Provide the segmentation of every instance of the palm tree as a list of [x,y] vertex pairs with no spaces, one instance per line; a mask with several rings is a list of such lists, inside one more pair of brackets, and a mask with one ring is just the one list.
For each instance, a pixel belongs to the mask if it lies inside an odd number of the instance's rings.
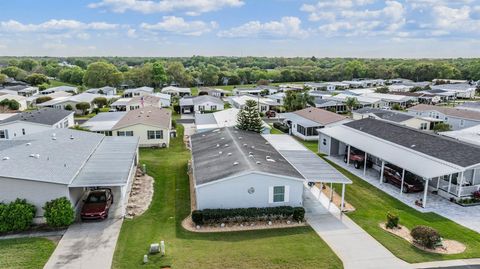
[[359,102],[358,102],[357,98],[353,97],[348,97],[346,100],[345,104],[350,112],[354,109],[359,106]]

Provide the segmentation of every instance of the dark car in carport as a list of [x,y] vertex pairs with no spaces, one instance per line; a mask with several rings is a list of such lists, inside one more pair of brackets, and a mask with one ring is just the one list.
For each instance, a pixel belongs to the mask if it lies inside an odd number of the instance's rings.
[[[403,186],[403,192],[405,193],[416,192],[420,192],[424,190],[424,185],[421,178],[412,173],[408,171],[405,171]],[[400,188],[402,184],[402,169],[392,165],[388,164],[384,166],[384,181]]]
[[108,218],[109,210],[113,202],[113,194],[111,189],[97,189],[89,192],[88,197],[84,200],[84,204],[80,214],[82,220],[89,220],[104,219]]

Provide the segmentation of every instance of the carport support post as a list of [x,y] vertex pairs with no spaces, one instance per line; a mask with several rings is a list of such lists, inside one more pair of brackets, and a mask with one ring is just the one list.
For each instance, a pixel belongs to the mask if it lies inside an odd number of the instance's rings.
[[383,182],[384,170],[385,163],[383,159],[382,162],[381,169],[380,180],[380,184],[384,183]]
[[404,183],[405,172],[405,169],[403,169],[402,172],[402,178],[400,191],[400,195],[404,194],[403,193]]
[[461,172],[460,185],[458,187],[458,192],[457,196],[460,197],[461,197],[462,185],[463,185],[464,177],[464,173],[463,171]]
[[454,174],[450,174],[449,177],[448,194],[449,192],[450,194],[451,187],[452,175]]
[[342,190],[341,205],[341,213],[343,212],[344,208],[344,204],[345,188],[345,184],[342,184]]
[[350,163],[350,152],[351,148],[349,144],[348,146],[347,153],[347,165],[351,164]]
[[364,163],[364,170],[363,174],[366,175],[367,161],[367,152],[365,152]]
[[426,203],[428,190],[429,180],[427,177],[425,180],[424,193],[422,205],[423,209],[424,208],[426,207]]

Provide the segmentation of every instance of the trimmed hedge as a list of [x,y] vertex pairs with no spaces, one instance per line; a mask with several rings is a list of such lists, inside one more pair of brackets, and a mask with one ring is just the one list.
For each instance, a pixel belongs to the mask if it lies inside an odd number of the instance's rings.
[[250,208],[220,209],[214,209],[196,210],[192,212],[192,219],[195,224],[198,225],[213,223],[234,222],[264,221],[269,220],[273,220],[290,219],[296,221],[301,221],[304,219],[305,211],[303,207],[280,206],[280,207]]
[[61,197],[47,202],[43,208],[45,211],[44,216],[48,225],[52,227],[65,227],[69,225],[74,222],[75,216],[75,212],[72,206],[70,201],[65,197]]
[[289,131],[289,127],[286,125],[282,123],[278,122],[274,122],[273,125],[273,127],[285,133],[288,133]]
[[394,214],[395,213],[388,212],[387,215],[387,219],[386,228],[393,229],[398,227],[399,219],[398,215]]
[[427,248],[434,249],[437,245],[441,243],[441,238],[439,233],[434,228],[426,226],[417,226],[412,229],[411,234],[414,240],[414,242],[422,246]]
[[17,199],[8,204],[0,203],[0,231],[1,233],[27,230],[31,225],[36,212],[36,208],[34,205],[30,204],[24,199]]

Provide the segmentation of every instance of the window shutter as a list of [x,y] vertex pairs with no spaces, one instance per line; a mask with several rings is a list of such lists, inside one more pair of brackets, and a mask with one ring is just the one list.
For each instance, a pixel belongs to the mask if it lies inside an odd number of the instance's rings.
[[273,203],[273,186],[270,186],[268,192],[268,203]]
[[284,198],[284,202],[287,203],[289,202],[289,191],[290,189],[288,185],[286,185],[285,188]]

